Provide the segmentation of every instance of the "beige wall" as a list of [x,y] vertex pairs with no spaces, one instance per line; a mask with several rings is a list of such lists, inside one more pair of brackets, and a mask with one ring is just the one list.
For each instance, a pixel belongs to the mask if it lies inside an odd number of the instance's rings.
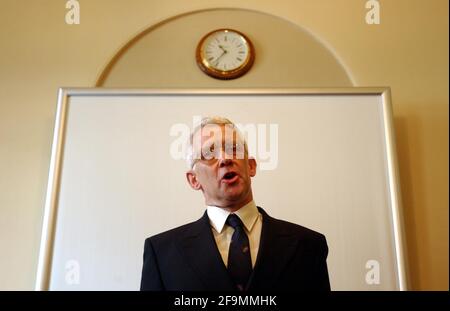
[[[407,0],[381,1],[381,25],[371,27],[364,22],[364,0],[222,1],[166,1],[135,0],[129,1],[81,0],[81,25],[69,26],[64,23],[65,8],[64,1],[48,0],[35,1],[21,0],[0,0],[0,253],[0,289],[33,289],[51,143],[57,88],[61,86],[94,86],[106,65],[125,43],[150,26],[182,13],[218,7],[245,8],[272,14],[307,29],[329,47],[348,71],[356,86],[390,86],[392,90],[408,244],[413,289],[448,289],[448,0]],[[204,86],[208,83],[200,74],[191,85]],[[165,77],[168,86],[175,85],[176,77]],[[267,85],[262,74],[253,84]]]

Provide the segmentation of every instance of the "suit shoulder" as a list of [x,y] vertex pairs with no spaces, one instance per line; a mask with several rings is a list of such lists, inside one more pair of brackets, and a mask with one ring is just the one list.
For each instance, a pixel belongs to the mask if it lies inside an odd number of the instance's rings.
[[172,241],[178,237],[184,236],[186,231],[190,229],[192,226],[198,222],[198,220],[197,220],[168,230],[154,235],[147,238],[145,242],[148,243],[152,243],[153,245],[158,244],[163,244]]
[[321,233],[317,231],[311,229],[298,224],[283,220],[270,217],[277,229],[281,232],[288,234],[293,234],[297,236],[301,240],[307,240],[311,241],[322,242],[326,241],[325,236]]

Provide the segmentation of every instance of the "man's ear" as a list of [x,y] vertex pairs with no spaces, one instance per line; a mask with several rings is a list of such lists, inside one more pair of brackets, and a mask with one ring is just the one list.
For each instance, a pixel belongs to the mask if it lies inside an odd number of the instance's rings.
[[196,174],[193,170],[188,170],[190,171],[186,172],[186,177],[189,184],[194,190],[199,190],[201,189],[201,185],[198,180]]
[[248,159],[249,172],[249,176],[252,177],[254,177],[256,174],[257,163],[255,158],[252,157]]

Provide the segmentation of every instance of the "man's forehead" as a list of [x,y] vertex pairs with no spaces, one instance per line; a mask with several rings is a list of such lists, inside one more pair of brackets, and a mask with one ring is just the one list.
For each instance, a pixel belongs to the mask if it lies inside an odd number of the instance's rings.
[[196,133],[196,135],[200,135],[201,134],[202,141],[214,138],[217,139],[231,139],[231,138],[235,139],[240,136],[235,127],[231,124],[208,124],[201,128],[202,129]]

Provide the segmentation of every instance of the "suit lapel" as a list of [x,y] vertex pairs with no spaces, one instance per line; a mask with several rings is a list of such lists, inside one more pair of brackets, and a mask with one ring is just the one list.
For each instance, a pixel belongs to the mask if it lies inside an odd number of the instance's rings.
[[277,220],[269,216],[262,208],[258,207],[258,209],[263,216],[263,221],[259,248],[256,263],[247,286],[247,290],[257,290],[263,284],[269,284],[275,281],[283,271],[287,264],[294,254],[297,248],[298,241],[293,234],[285,230],[285,227],[278,225]]
[[204,216],[190,226],[186,232],[185,236],[181,239],[178,246],[180,250],[201,280],[206,290],[218,290],[229,291],[235,289],[232,281],[223,262],[212,233],[206,210]]
[[[212,233],[206,210],[202,217],[191,225],[178,243],[179,250],[197,274],[204,285],[205,290],[231,291],[236,289],[223,262]],[[277,280],[278,276],[282,273],[287,264],[294,254],[298,245],[298,241],[293,234],[285,230],[285,227],[278,225],[277,220],[269,216],[262,208],[258,207],[259,212],[263,215],[263,221],[259,249],[254,268],[247,285],[247,290],[257,290],[264,284],[269,284]]]

